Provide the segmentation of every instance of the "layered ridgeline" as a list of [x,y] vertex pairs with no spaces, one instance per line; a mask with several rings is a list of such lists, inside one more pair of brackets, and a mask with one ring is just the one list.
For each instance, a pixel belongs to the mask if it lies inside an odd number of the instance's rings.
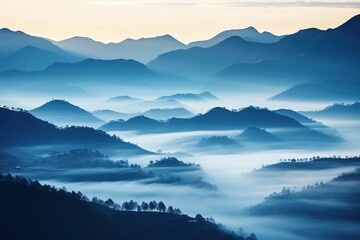
[[249,28],[227,30],[222,32],[211,38],[207,40],[199,41],[192,42],[187,45],[187,48],[197,47],[201,47],[205,48],[213,46],[223,41],[228,38],[233,36],[237,36],[242,38],[247,41],[251,42],[268,43],[273,43],[278,41],[285,36],[277,36],[271,33],[266,31],[261,33],[256,29],[253,27],[247,27]]
[[117,137],[111,136],[102,131],[87,127],[75,127],[59,128],[45,121],[36,118],[29,113],[21,110],[16,111],[4,108],[0,108],[0,141],[8,144],[12,146],[26,146],[49,145],[59,145],[95,148],[98,149],[111,149],[131,155],[132,154],[146,154],[148,152],[135,145],[123,141]]
[[87,111],[64,100],[52,100],[44,104],[39,107],[29,111],[33,115],[38,118],[49,122],[54,124],[58,126],[81,126],[98,127],[104,123],[104,121],[96,117],[92,114]]
[[132,90],[138,92],[139,86],[143,89],[149,88],[164,89],[173,87],[174,85],[181,86],[189,85],[188,81],[150,70],[145,65],[133,60],[126,60],[122,59],[110,60],[87,59],[78,62],[70,63],[55,63],[47,67],[41,71],[35,71],[27,72],[19,71],[1,72],[0,76],[4,85],[3,91],[23,92],[35,94],[33,88],[36,87],[37,93],[43,96],[54,97],[53,94],[62,94],[62,97],[66,97],[69,93],[58,86],[57,91],[52,91],[49,93],[48,89],[54,85],[62,85],[74,87],[80,87],[92,93],[104,95],[104,92],[110,94],[121,91],[126,87],[128,91]]
[[45,39],[32,36],[20,31],[15,32],[6,28],[2,28],[0,31],[0,71],[15,70],[23,70],[28,71],[37,70],[41,70],[56,62],[71,62],[78,61],[82,58],[63,50]]
[[318,131],[312,129],[303,125],[297,121],[287,116],[281,115],[267,109],[263,109],[254,107],[250,107],[237,111],[232,111],[218,107],[207,112],[188,119],[179,119],[175,118],[164,121],[159,121],[142,116],[132,118],[126,121],[113,121],[104,125],[99,129],[106,131],[127,131],[132,130],[144,133],[174,132],[212,130],[239,130],[253,127],[271,129],[277,129],[277,136],[283,139],[294,141],[336,142],[342,141],[339,137]]
[[87,58],[91,58],[108,60],[115,59],[132,59],[145,64],[161,54],[174,50],[180,49],[185,47],[185,45],[170,35],[165,35],[149,38],[133,39],[129,39],[116,43],[111,43],[105,44],[86,37],[74,37],[57,42],[53,41],[54,44],[65,50],[78,54]]
[[[316,29],[306,29],[285,37],[275,43],[265,44],[247,41],[240,37],[231,37],[211,47],[205,48],[196,47],[185,50],[177,50],[161,55],[147,65],[152,69],[188,78],[207,80],[212,77],[209,87],[225,90],[232,89],[238,91],[247,86],[259,90],[261,83],[262,88],[269,90],[270,88],[283,89],[309,80],[312,80],[303,87],[304,91],[295,96],[287,95],[287,99],[301,99],[306,98],[311,100],[345,98],[359,98],[357,94],[359,87],[358,79],[359,75],[358,66],[360,61],[359,36],[360,16],[356,16],[337,28],[324,31]],[[307,94],[305,90],[310,90]],[[275,99],[285,99],[278,97]]]
[[356,102],[352,104],[334,104],[325,108],[321,110],[315,111],[306,111],[300,112],[303,114],[307,116],[316,118],[325,119],[323,118],[330,119],[354,119],[358,120],[360,117],[360,102]]
[[[315,236],[319,239],[359,239],[360,233],[358,226],[360,222],[360,218],[358,213],[360,210],[360,170],[358,167],[356,170],[349,172],[343,174],[326,183],[317,183],[311,186],[310,185],[304,186],[303,190],[299,191],[294,191],[290,188],[284,188],[281,192],[272,194],[261,203],[247,209],[246,214],[252,217],[259,217],[263,220],[269,216],[271,222],[280,222],[295,223],[293,224],[279,224],[279,229],[275,224],[273,230],[279,230],[284,234],[304,237],[311,239]],[[276,174],[285,174],[282,170]],[[297,166],[302,167],[301,162]],[[343,159],[344,163],[349,160]]]
[[[18,176],[14,177],[10,175],[4,176],[0,174],[0,191],[1,195],[0,204],[1,214],[0,219],[2,226],[2,237],[9,240],[16,239],[82,239],[143,239],[157,239],[161,240],[172,239],[187,239],[200,240],[204,239],[215,240],[240,240],[246,238],[225,230],[213,222],[207,220],[199,214],[194,218],[181,214],[181,210],[171,207],[167,207],[162,201],[138,204],[134,201],[126,202],[121,206],[110,199],[104,201],[94,197],[91,201],[80,192],[68,192],[63,189],[57,189],[48,185],[42,185],[38,182],[29,180]],[[133,211],[133,204],[137,204],[137,210]],[[253,233],[249,239],[257,239]]]
[[92,114],[99,118],[107,121],[120,119],[127,120],[130,118],[138,116],[143,116],[154,119],[159,120],[165,120],[173,118],[189,118],[194,116],[194,114],[188,110],[184,108],[158,108],[154,109],[151,109],[147,111],[143,112],[131,113],[125,113],[109,110],[99,110],[92,112]]
[[[158,160],[151,160],[146,168],[139,165],[131,163],[127,160],[116,160],[112,159],[100,152],[87,149],[74,149],[67,151],[57,151],[41,157],[29,154],[26,156],[14,158],[11,154],[19,149],[13,148],[8,150],[0,149],[0,172],[9,172],[15,174],[19,174],[33,179],[54,181],[77,182],[133,182],[137,184],[147,186],[151,184],[157,184],[170,185],[174,187],[179,186],[185,186],[212,193],[217,195],[217,187],[208,182],[206,175],[200,166],[192,163],[186,163],[173,157],[165,158]],[[8,155],[3,154],[8,153]]]

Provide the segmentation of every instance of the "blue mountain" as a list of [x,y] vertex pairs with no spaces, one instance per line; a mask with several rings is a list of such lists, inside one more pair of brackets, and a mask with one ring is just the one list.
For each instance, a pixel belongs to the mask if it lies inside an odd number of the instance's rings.
[[0,108],[0,140],[14,146],[32,146],[41,145],[64,144],[81,147],[85,146],[99,148],[115,148],[133,154],[146,154],[146,151],[135,145],[123,141],[116,137],[112,137],[104,132],[87,127],[77,127],[59,128],[47,122],[36,118],[28,112],[11,110],[4,108]]
[[111,43],[105,44],[101,42],[95,41],[89,38],[81,37],[75,37],[57,42],[52,42],[56,45],[65,50],[78,54],[87,58],[91,58],[107,60],[116,59],[132,59],[140,62],[144,64],[155,58],[161,54],[174,50],[184,48],[185,45],[170,35],[164,35],[150,38],[132,39],[127,39],[118,43]]
[[29,112],[36,117],[54,124],[58,126],[81,126],[98,127],[104,123],[104,121],[96,117],[87,111],[64,100],[51,100],[41,106],[30,111]]
[[213,46],[228,38],[233,36],[237,36],[242,38],[247,41],[253,42],[268,43],[273,43],[279,41],[284,36],[277,36],[271,33],[266,31],[261,33],[253,27],[247,27],[249,28],[227,30],[222,32],[218,34],[212,38],[207,40],[199,41],[192,42],[187,45],[187,48],[196,47],[201,47],[205,48]]

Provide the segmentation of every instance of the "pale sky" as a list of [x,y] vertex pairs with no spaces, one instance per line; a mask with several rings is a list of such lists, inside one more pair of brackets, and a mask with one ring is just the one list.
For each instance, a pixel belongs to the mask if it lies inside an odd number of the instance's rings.
[[279,0],[246,0],[242,1],[232,0],[176,0],[172,1],[158,0],[0,0],[0,28],[5,27],[26,32],[32,35],[47,37],[56,40],[60,40],[74,36],[86,36],[104,42],[118,42],[126,38],[133,38],[148,37],[166,34],[170,34],[184,43],[196,40],[207,39],[224,30],[253,26],[260,31],[268,31],[278,34],[289,34],[304,28],[314,27],[322,29],[333,28],[355,15],[360,14],[360,1],[348,0],[343,1],[329,0],[305,1]]

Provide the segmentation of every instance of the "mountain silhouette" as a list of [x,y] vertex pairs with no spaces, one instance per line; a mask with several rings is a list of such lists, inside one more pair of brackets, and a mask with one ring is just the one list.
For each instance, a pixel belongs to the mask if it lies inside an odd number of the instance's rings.
[[143,101],[143,100],[139,98],[135,98],[128,96],[125,95],[121,96],[117,96],[109,99],[105,101],[109,102],[124,103],[131,103],[136,102]]
[[201,139],[197,144],[197,146],[202,147],[239,147],[241,146],[237,141],[226,136],[212,136],[210,137],[206,137]]
[[360,82],[357,81],[358,77],[345,77],[343,78],[338,78],[329,80],[303,83],[294,86],[268,99],[270,100],[279,101],[289,100],[292,101],[355,101],[360,100],[359,89],[360,91]]
[[[185,50],[177,50],[163,54],[148,64],[150,69],[188,78],[205,80],[212,79],[208,83],[208,89],[227,91],[246,91],[250,87],[254,89],[265,89],[274,88],[283,89],[314,79],[318,82],[338,78],[344,80],[336,82],[338,92],[333,91],[333,99],[343,98],[353,92],[340,90],[350,85],[349,89],[355,88],[359,89],[357,82],[359,74],[358,66],[360,62],[360,50],[356,42],[360,41],[358,30],[360,26],[360,14],[338,27],[324,31],[315,29],[306,29],[285,37],[275,43],[266,44],[249,42],[239,37],[230,37],[214,46],[206,48],[195,47]],[[327,89],[323,88],[324,94],[313,94],[321,100]],[[317,84],[313,89],[323,87]],[[355,78],[354,84],[351,79]]]
[[[238,62],[254,62],[264,58],[267,54],[265,50],[268,49],[268,46],[260,43],[249,42],[239,37],[233,36],[211,47],[207,48],[194,47],[186,50],[177,50],[160,55],[160,56],[147,64],[150,69],[182,77],[193,79],[208,79],[224,68]],[[238,52],[242,54],[233,54]]]
[[166,120],[172,118],[189,118],[194,116],[194,114],[184,108],[160,108],[156,109],[151,109],[147,111],[143,112],[131,113],[123,113],[110,110],[98,110],[93,112],[93,115],[97,116],[98,118],[103,119],[107,121],[119,119],[127,120],[127,119],[138,116],[143,116],[157,120]]
[[30,46],[60,55],[60,56],[67,57],[72,56],[53,44],[49,41],[39,37],[32,36],[20,31],[16,31],[16,32],[6,28],[2,28],[0,31],[0,57],[2,57],[13,53],[25,47]]
[[16,70],[31,71],[43,70],[50,65],[59,62],[69,62],[74,61],[74,59],[62,56],[56,53],[45,50],[31,46],[26,46],[6,56],[0,57],[0,71]]
[[205,100],[218,100],[220,99],[211,93],[207,91],[206,91],[204,92],[203,92],[199,94],[197,94],[198,96]]
[[101,129],[106,131],[123,130],[132,130],[152,132],[167,132],[188,131],[211,130],[220,130],[243,129],[251,126],[266,127],[297,128],[306,128],[302,125],[293,119],[275,113],[265,109],[260,109],[253,107],[249,107],[237,112],[218,107],[211,110],[204,114],[187,119],[180,119],[174,118],[167,121],[162,121],[162,122],[143,117],[134,118],[127,121],[108,123],[101,127]]
[[0,181],[0,192],[1,196],[0,203],[2,230],[2,237],[9,240],[22,239],[36,239],[40,240],[53,239],[56,233],[55,239],[86,239],[91,240],[102,239],[106,240],[115,239],[136,239],[140,240],[157,239],[162,240],[171,239],[175,240],[186,239],[200,240],[204,239],[213,240],[242,240],[245,239],[223,230],[218,226],[205,220],[201,221],[186,215],[149,211],[144,212],[115,210],[103,203],[90,202],[84,194],[57,190],[47,185],[42,186],[39,182],[26,180],[17,176],[14,180],[6,180],[2,177]]
[[127,39],[118,43],[111,43],[105,44],[101,42],[95,41],[89,38],[81,37],[76,37],[53,43],[63,49],[83,56],[87,58],[91,58],[107,60],[118,59],[132,59],[140,62],[144,64],[155,58],[161,54],[174,50],[184,48],[184,44],[169,35],[160,36],[149,38],[143,38],[135,40],[133,39]]
[[34,116],[41,119],[52,123],[58,126],[72,126],[70,125],[79,126],[83,126],[98,127],[104,123],[104,122],[87,111],[64,100],[52,100],[39,107],[29,111]]
[[196,101],[194,102],[200,101],[200,102],[205,100],[199,96],[195,94],[187,93],[182,93],[184,94],[178,93],[180,94],[176,94],[168,96],[163,96],[158,98],[157,100],[169,100],[184,101]]
[[[290,226],[281,226],[282,231],[286,230],[287,232],[306,239],[312,239],[315,235],[317,239],[330,239],[328,238],[339,239],[345,238],[352,239],[356,239],[360,237],[360,233],[357,229],[357,225],[360,221],[359,217],[356,213],[360,210],[360,206],[358,200],[360,197],[360,171],[357,169],[353,171],[345,173],[326,183],[318,183],[304,187],[301,191],[293,191],[289,188],[284,188],[281,192],[272,194],[261,203],[251,207],[246,210],[247,216],[256,217],[271,217],[271,219],[286,219],[287,221],[308,222],[321,224],[322,228],[314,228],[312,224],[302,224]],[[335,227],[340,222],[353,227],[347,228],[344,232],[344,229]],[[329,230],[323,231],[324,227]]]
[[250,142],[276,142],[281,141],[281,139],[268,132],[264,129],[262,129],[254,127],[250,127],[246,129],[237,137],[237,138],[241,140],[241,141]]
[[67,144],[77,146],[85,146],[103,148],[116,148],[123,151],[129,151],[134,154],[136,153],[143,154],[148,152],[139,147],[123,141],[116,137],[112,137],[104,132],[87,127],[79,127],[59,128],[47,122],[36,118],[28,112],[11,110],[4,108],[0,108],[0,140],[5,142],[13,146],[33,146],[40,145]]
[[327,107],[321,110],[315,111],[306,111],[300,112],[303,114],[310,117],[318,118],[339,119],[359,119],[360,115],[360,102],[356,102],[352,104],[334,104]]
[[242,38],[247,41],[253,42],[268,43],[273,43],[279,41],[284,36],[278,36],[271,34],[273,33],[267,32],[260,33],[253,27],[247,27],[249,28],[239,29],[227,30],[220,33],[210,39],[202,41],[198,41],[192,42],[187,45],[187,48],[196,47],[201,47],[205,48],[213,46],[228,38],[233,36],[237,36]]

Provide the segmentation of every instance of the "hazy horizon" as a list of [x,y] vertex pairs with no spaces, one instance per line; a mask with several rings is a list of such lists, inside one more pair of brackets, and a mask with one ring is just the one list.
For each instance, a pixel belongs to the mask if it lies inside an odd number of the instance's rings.
[[254,1],[216,1],[206,0],[181,2],[173,1],[139,1],[102,0],[50,1],[39,0],[30,2],[22,0],[18,1],[3,0],[0,4],[0,13],[2,17],[0,27],[23,31],[35,36],[41,36],[57,41],[77,36],[88,37],[105,43],[114,42],[120,42],[128,38],[136,39],[152,37],[169,34],[185,44],[193,41],[208,39],[225,30],[246,28],[252,26],[261,32],[268,31],[277,35],[291,34],[301,29],[316,27],[323,30],[336,27],[351,17],[359,13],[359,1],[310,1],[306,2],[292,1],[278,1],[274,2]]

